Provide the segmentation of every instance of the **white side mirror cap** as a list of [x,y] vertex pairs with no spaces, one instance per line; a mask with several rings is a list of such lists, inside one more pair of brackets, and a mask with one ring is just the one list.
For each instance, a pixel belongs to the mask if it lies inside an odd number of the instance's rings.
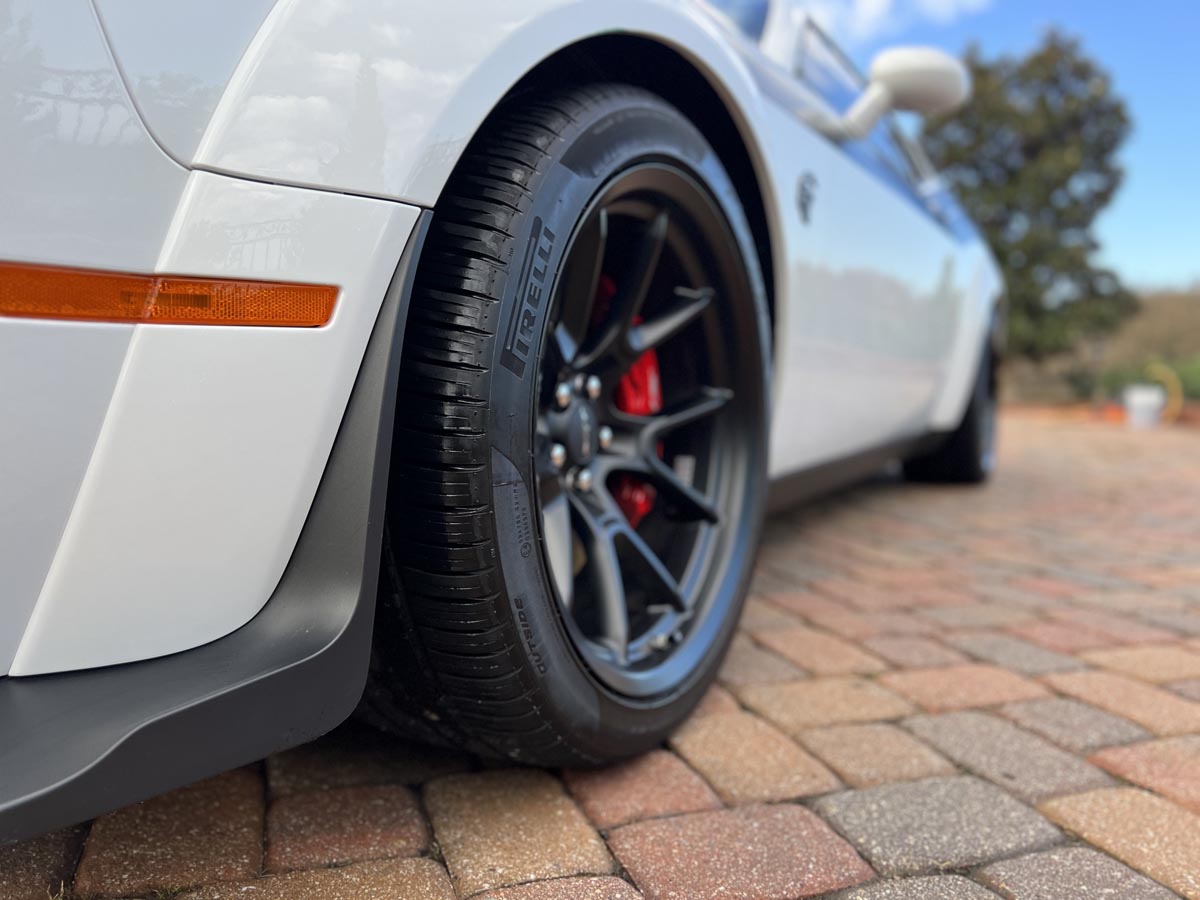
[[870,81],[887,87],[891,95],[893,108],[912,111],[931,116],[950,112],[964,104],[969,98],[971,91],[970,76],[964,64],[958,59],[940,50],[924,47],[901,47],[882,51],[873,61],[870,70]]
[[891,110],[913,111],[927,116],[948,113],[959,107],[969,99],[971,91],[970,75],[960,60],[940,50],[924,47],[900,47],[883,51],[872,61],[868,86],[837,124],[838,137],[852,140],[865,138],[882,116]]

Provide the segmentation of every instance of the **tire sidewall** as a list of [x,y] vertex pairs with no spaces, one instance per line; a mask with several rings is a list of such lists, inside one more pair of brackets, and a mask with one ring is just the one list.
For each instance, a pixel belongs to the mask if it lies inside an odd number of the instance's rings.
[[[531,184],[531,199],[514,236],[515,253],[502,294],[490,371],[491,488],[497,550],[504,588],[497,602],[500,618],[508,618],[516,636],[513,651],[524,656],[523,679],[540,711],[570,746],[570,757],[597,761],[639,752],[656,744],[685,717],[710,682],[732,635],[750,574],[764,507],[766,430],[769,386],[769,327],[764,290],[754,244],[735,189],[715,153],[691,123],[657,97],[635,89],[606,92],[600,102],[586,106],[548,151],[552,161]],[[736,540],[741,565],[727,566],[719,590],[734,592],[735,599],[700,665],[672,690],[660,696],[636,700],[614,694],[595,678],[574,646],[558,606],[543,552],[539,506],[534,488],[533,427],[540,358],[557,275],[583,213],[614,176],[640,162],[667,161],[687,172],[711,194],[736,240],[751,289],[759,346],[739,355],[744,366],[756,363],[764,378],[761,397],[764,432],[758,444],[757,478],[746,486],[745,510]],[[520,748],[514,744],[509,753],[519,759]]]

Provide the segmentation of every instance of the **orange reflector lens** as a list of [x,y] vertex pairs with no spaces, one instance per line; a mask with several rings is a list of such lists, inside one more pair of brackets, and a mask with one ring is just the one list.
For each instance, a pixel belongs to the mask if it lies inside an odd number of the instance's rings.
[[148,276],[0,262],[0,316],[89,320],[137,323],[238,325],[317,327],[328,323],[339,291],[335,286],[163,276]]

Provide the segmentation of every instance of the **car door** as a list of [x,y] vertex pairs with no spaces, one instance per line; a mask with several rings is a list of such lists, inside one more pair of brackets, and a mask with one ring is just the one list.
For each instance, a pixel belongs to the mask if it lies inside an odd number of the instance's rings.
[[[966,273],[960,263],[958,243],[921,191],[930,174],[918,149],[908,143],[890,114],[863,140],[828,143],[836,148],[811,213],[821,229],[824,254],[820,264],[807,274],[807,283],[799,286],[799,325],[810,338],[807,349],[825,372],[829,406],[836,409],[821,419],[829,431],[824,451],[844,456],[925,432],[954,340],[965,297]],[[864,88],[865,80],[811,20],[804,26],[795,74],[826,105],[825,115],[840,117]]]
[[960,281],[953,242],[928,214],[917,187],[920,181],[901,145],[877,140],[843,143],[827,138],[816,125],[843,113],[861,89],[862,79],[791,0],[707,0],[707,5],[721,13],[733,45],[756,80],[764,100],[752,125],[764,161],[764,191],[774,219],[776,262],[774,407],[770,449],[770,474],[777,479],[877,447],[924,430],[955,331]]

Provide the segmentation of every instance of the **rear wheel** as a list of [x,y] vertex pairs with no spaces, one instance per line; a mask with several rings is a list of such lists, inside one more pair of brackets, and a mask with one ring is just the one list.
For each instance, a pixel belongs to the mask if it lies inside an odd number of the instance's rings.
[[995,465],[995,450],[997,407],[996,372],[991,349],[986,349],[981,358],[967,409],[958,428],[933,452],[906,461],[904,467],[905,477],[915,481],[950,483],[980,483],[988,479]]
[[767,322],[763,288],[749,231],[729,178],[702,135],[670,105],[640,89],[607,84],[512,102],[495,114],[468,150],[439,202],[415,282],[406,334],[373,675],[364,704],[377,721],[469,747],[479,753],[543,764],[595,763],[642,751],[662,740],[690,711],[714,676],[740,612],[763,511],[767,396]]

